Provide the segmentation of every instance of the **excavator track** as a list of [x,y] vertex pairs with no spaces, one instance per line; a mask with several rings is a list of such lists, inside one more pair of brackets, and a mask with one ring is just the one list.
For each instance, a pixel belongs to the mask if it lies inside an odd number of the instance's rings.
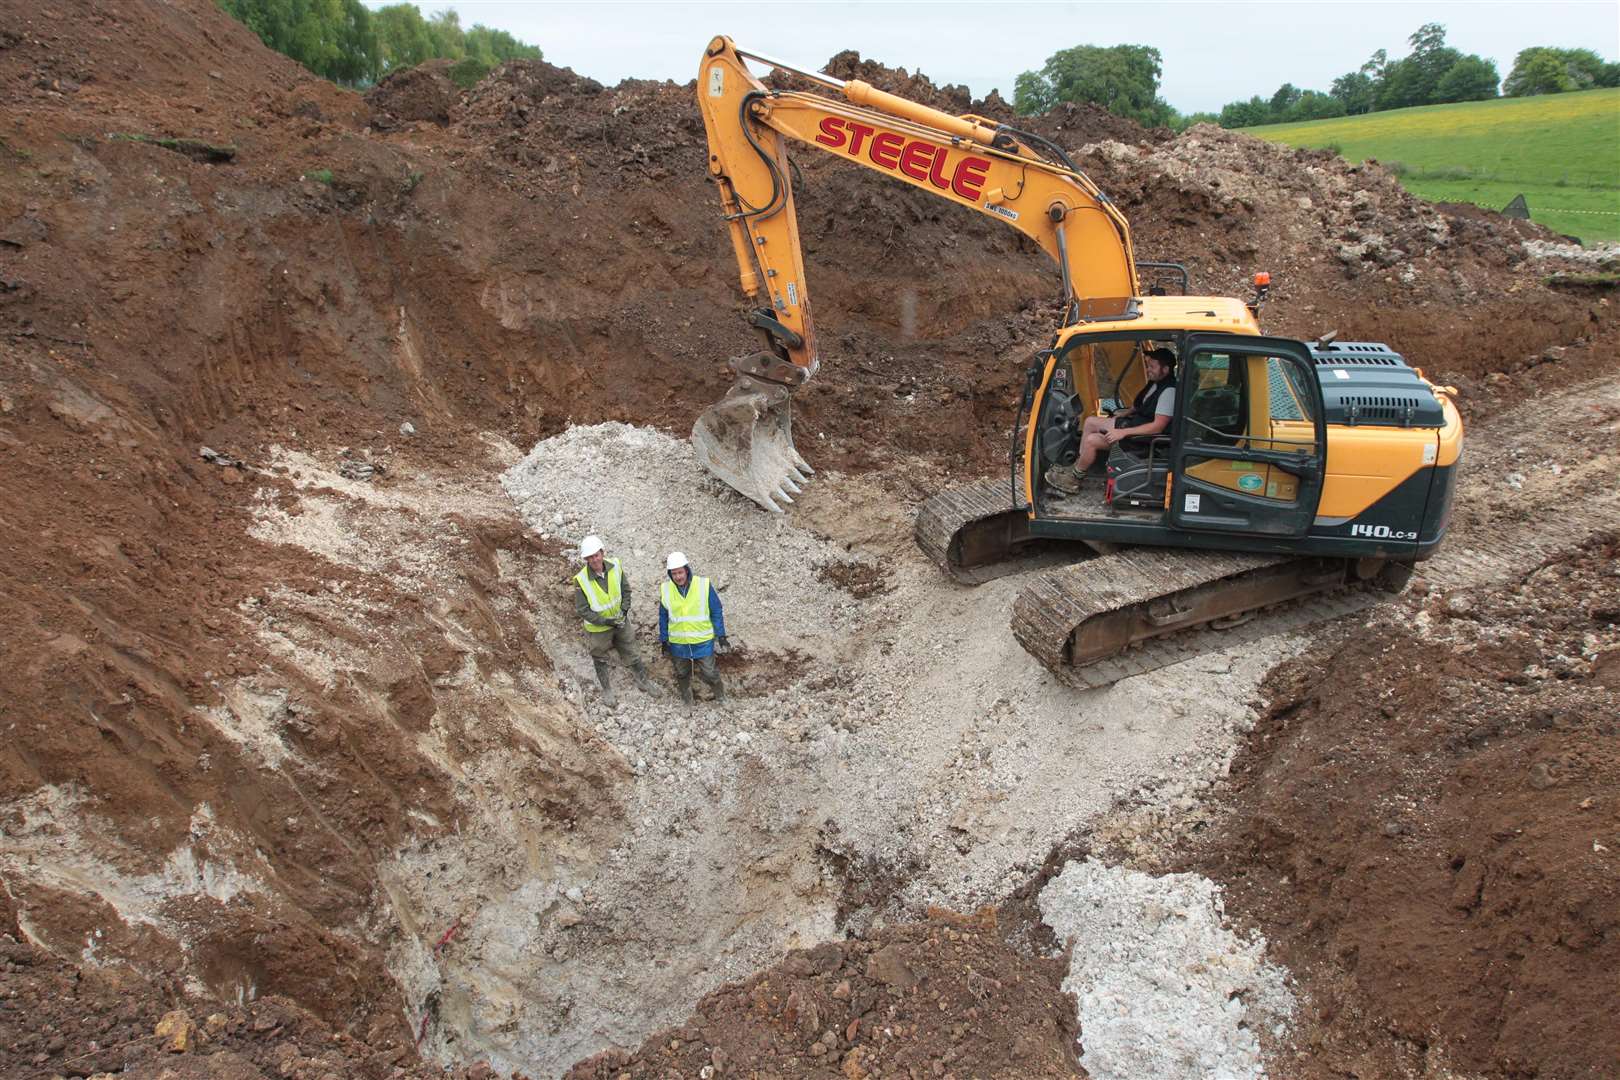
[[[1063,681],[1080,688],[1096,688],[1198,656],[1347,615],[1374,602],[1371,584],[1398,591],[1409,567],[1341,559],[1144,547],[1095,555],[1035,574],[1014,600],[1011,629],[1022,646]],[[980,584],[1010,572],[1007,563],[1020,549],[1039,542],[1029,534],[1027,508],[1013,506],[1006,480],[988,480],[937,494],[920,507],[914,528],[917,545],[943,570],[964,584]]]
[[938,494],[926,500],[919,509],[913,529],[917,544],[941,569],[963,584],[980,584],[1006,573],[993,565],[1009,558],[1029,540],[1027,508],[1014,506],[1007,479],[982,481]]
[[[1142,548],[1107,555],[1040,575],[1015,598],[1011,628],[1022,646],[1064,681],[1081,688],[1096,688],[1215,651],[1342,616],[1369,605],[1375,599],[1368,588],[1346,588],[1361,582],[1356,561],[1251,554]],[[1398,572],[1386,576],[1392,586],[1401,576]]]

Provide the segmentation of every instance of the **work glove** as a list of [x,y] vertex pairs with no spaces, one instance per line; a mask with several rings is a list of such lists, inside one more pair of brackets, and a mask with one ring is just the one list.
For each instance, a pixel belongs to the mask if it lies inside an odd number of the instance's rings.
[[660,651],[667,655],[672,655],[670,643],[666,640],[660,641]]
[[716,642],[716,652],[720,655],[727,655],[730,651],[729,642],[727,636],[719,636]]

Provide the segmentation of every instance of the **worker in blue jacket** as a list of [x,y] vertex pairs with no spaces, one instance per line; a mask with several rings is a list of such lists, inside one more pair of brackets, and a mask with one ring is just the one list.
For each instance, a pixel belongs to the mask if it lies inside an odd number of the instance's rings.
[[681,701],[689,705],[694,701],[691,680],[694,669],[711,688],[715,702],[725,702],[726,695],[715,657],[716,651],[725,652],[728,648],[722,604],[708,577],[693,576],[684,552],[671,552],[666,561],[667,580],[660,586],[659,635],[661,644],[671,656]]

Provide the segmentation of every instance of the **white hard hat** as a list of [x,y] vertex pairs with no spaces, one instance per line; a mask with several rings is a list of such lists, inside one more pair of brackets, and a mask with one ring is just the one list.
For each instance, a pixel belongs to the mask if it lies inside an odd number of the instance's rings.
[[678,568],[686,568],[689,564],[686,556],[683,552],[675,551],[669,554],[666,561],[666,571],[672,571]]
[[588,535],[583,540],[580,547],[579,556],[582,560],[601,552],[605,549],[603,543],[599,537],[594,535]]

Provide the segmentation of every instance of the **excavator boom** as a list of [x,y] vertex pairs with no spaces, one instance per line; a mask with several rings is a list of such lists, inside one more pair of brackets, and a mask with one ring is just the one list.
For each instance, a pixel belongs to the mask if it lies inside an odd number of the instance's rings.
[[[796,492],[812,470],[792,445],[791,392],[815,374],[819,359],[787,153],[788,139],[825,151],[991,217],[1031,237],[1057,263],[1063,299],[1134,296],[1138,290],[1129,227],[1119,209],[1053,145],[976,116],[956,116],[880,91],[861,81],[842,81],[739,50],[729,38],[716,37],[703,57],[697,91],[708,139],[710,176],[716,182],[738,265],[741,290],[754,306],[748,319],[765,337],[763,351],[731,361],[737,380],[724,398],[699,416],[692,437],[704,466],[740,492],[774,512]],[[794,72],[841,96],[769,89],[748,70],[746,58]]]

